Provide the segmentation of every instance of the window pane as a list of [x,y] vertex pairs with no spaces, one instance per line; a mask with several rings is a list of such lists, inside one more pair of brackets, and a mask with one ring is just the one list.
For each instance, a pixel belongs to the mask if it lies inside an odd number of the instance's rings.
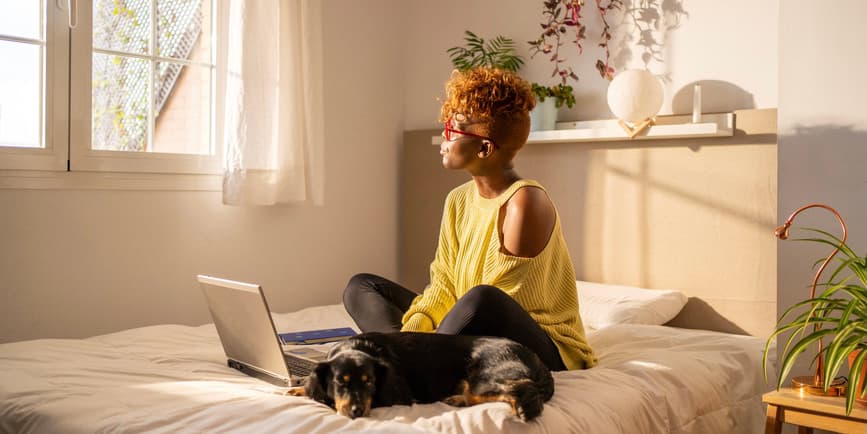
[[210,63],[210,50],[211,46],[210,35],[210,0],[157,0],[158,14],[157,24],[158,28],[158,39],[157,52],[158,56],[192,60],[205,63]]
[[93,53],[92,106],[93,126],[92,139],[92,148],[98,150],[147,151],[148,119],[148,109],[150,105],[149,79],[150,71],[150,61],[128,57]]
[[151,0],[95,0],[93,6],[93,47],[99,49],[107,49],[142,54],[148,54],[151,37],[150,17],[151,13]]
[[40,69],[41,47],[37,45],[0,41],[0,73],[0,146],[35,147],[41,147],[41,86],[40,79],[42,75]]
[[185,66],[177,63],[157,62],[156,67],[154,109],[156,117],[153,152],[197,154],[210,154],[210,111],[211,68],[198,66]]
[[0,0],[0,34],[35,39],[41,39],[40,25],[41,23],[41,8],[42,0]]

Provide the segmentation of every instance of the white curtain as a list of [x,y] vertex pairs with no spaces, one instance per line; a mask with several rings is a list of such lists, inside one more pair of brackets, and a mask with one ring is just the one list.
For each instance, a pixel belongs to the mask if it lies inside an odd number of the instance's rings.
[[223,143],[225,151],[223,183],[223,203],[233,205],[271,205],[279,203],[306,202],[322,205],[324,201],[324,146],[323,133],[321,12],[318,0],[228,0],[228,28]]

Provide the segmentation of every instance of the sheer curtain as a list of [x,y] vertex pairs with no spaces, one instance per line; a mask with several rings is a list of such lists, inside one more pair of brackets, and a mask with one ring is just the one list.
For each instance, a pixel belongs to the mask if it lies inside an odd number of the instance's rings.
[[324,201],[324,142],[323,138],[321,9],[317,0],[228,0],[228,24],[223,144],[225,151],[223,183],[223,203],[231,205],[271,205],[279,203],[306,202],[322,205]]

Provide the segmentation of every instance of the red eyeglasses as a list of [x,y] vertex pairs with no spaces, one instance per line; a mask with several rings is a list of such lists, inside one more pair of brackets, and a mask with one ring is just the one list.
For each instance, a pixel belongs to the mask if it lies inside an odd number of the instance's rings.
[[493,144],[494,148],[499,149],[499,147],[491,138],[484,136],[475,134],[468,132],[455,129],[451,128],[451,118],[449,121],[444,124],[444,129],[443,136],[446,141],[452,141],[457,139],[453,134],[458,134],[466,136],[475,137],[481,139],[486,140]]

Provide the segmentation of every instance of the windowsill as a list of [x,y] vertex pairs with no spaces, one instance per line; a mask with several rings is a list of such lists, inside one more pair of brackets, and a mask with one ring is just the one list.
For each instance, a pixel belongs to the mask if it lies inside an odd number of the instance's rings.
[[135,190],[158,191],[222,191],[222,175],[186,174],[128,173],[106,172],[85,172],[1,170],[0,175],[0,190]]

